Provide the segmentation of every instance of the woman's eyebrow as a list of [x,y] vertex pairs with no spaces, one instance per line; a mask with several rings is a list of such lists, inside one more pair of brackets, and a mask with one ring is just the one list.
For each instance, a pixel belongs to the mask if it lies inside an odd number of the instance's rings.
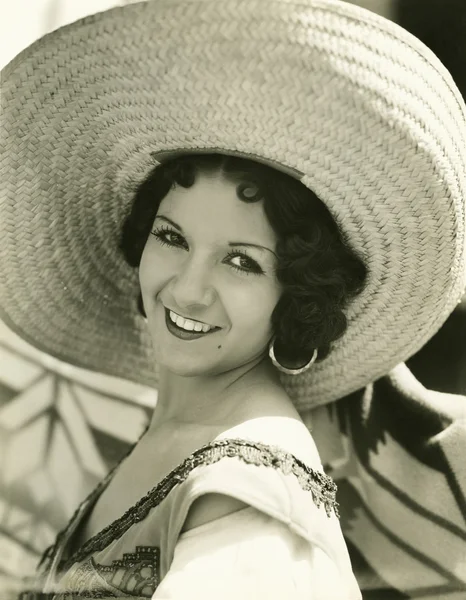
[[[268,248],[257,244],[241,242],[229,242],[228,244],[230,247],[237,246],[253,247],[261,250],[265,250],[272,253],[276,256],[275,252]],[[167,222],[177,229],[178,231],[183,232],[183,229],[176,223],[167,217],[161,215],[157,215],[154,219],[161,219]]]

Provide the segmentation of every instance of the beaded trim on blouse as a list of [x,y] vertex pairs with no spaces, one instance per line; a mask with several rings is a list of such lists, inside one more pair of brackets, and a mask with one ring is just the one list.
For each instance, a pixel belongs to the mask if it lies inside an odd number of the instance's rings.
[[[318,508],[323,504],[329,518],[333,512],[339,519],[338,505],[336,498],[337,486],[330,477],[311,468],[292,454],[277,446],[235,438],[215,441],[200,448],[193,453],[161,480],[158,485],[151,490],[120,517],[90,539],[79,549],[60,564],[59,570],[65,570],[75,563],[81,561],[88,556],[107,547],[110,543],[119,538],[135,523],[144,520],[150,511],[162,501],[175,486],[185,481],[192,470],[201,465],[213,464],[226,457],[238,457],[246,463],[276,468],[286,475],[291,474],[296,476],[302,489],[310,492],[313,500]],[[56,542],[47,552],[46,558],[51,560],[74,518],[72,518],[66,529],[58,534]],[[109,482],[112,471],[91,495],[88,501],[95,498]]]

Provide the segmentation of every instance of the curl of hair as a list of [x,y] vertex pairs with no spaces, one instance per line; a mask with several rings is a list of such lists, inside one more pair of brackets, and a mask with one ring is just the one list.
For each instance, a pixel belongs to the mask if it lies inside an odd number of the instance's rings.
[[[327,357],[331,351],[332,343],[341,337],[347,329],[346,307],[364,288],[367,277],[367,267],[345,241],[329,210],[316,194],[291,176],[258,162],[238,157],[219,154],[186,154],[167,161],[153,169],[137,190],[129,213],[123,224],[119,247],[130,266],[137,268],[161,201],[176,184],[187,189],[193,185],[198,174],[219,172],[228,180],[239,184],[237,188],[238,200],[249,203],[263,200],[265,214],[277,237],[276,253],[277,257],[276,277],[282,289],[282,294],[271,315],[277,358],[284,355],[289,363],[308,361],[314,349],[318,348],[318,362]],[[138,299],[138,308],[144,315],[141,295]],[[251,195],[251,189],[257,192]]]

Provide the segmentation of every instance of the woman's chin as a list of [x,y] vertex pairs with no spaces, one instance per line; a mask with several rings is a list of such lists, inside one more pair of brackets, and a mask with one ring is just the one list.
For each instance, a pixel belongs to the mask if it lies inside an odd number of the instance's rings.
[[176,357],[173,351],[168,357],[166,351],[158,353],[156,350],[155,355],[155,360],[159,369],[169,373],[184,377],[191,377],[203,375],[207,375],[209,372],[208,366],[204,363],[199,365],[199,357],[194,357],[191,363],[189,356],[185,355]]

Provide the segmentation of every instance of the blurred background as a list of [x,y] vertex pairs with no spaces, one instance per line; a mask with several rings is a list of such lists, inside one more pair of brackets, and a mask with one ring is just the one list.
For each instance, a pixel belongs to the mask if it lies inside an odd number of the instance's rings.
[[[42,551],[52,542],[56,533],[68,520],[81,501],[141,434],[157,398],[156,392],[128,382],[74,368],[39,352],[18,338],[0,321],[0,589],[2,580],[32,572]],[[417,36],[433,50],[451,73],[465,98],[466,91],[466,0],[361,0],[355,3],[397,22]],[[106,0],[17,0],[3,3],[0,8],[0,66],[4,66],[20,51],[42,35],[86,15],[130,2]],[[445,392],[466,394],[466,300],[462,301],[442,328],[407,364],[427,388]]]

